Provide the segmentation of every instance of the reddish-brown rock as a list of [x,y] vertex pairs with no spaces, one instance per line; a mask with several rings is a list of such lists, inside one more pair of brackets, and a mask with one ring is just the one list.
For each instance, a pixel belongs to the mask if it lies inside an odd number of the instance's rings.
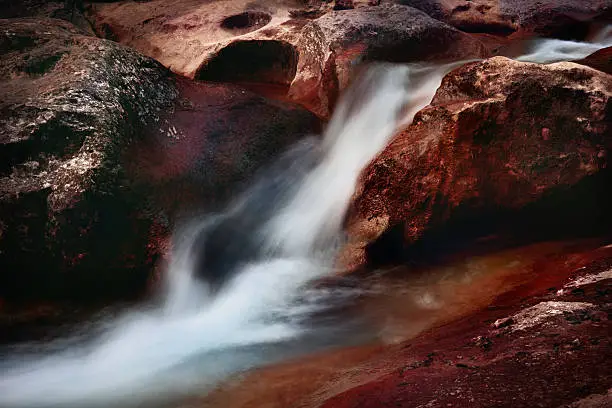
[[[609,334],[612,327],[610,301],[612,294],[612,261],[609,248],[592,252],[597,260],[590,262],[578,261],[575,255],[565,259],[558,269],[551,263],[552,270],[541,272],[543,280],[528,283],[502,295],[487,308],[468,317],[428,332],[349,370],[352,387],[332,380],[318,394],[332,394],[325,403],[315,405],[327,408],[431,407],[436,408],[451,406],[522,408],[541,407],[602,408],[611,404],[612,369],[607,361],[612,357],[612,345]],[[568,264],[576,267],[570,279],[557,276]]]
[[266,83],[284,87],[286,93],[321,116],[328,116],[339,92],[348,82],[353,66],[364,60],[403,62],[409,61],[482,57],[486,54],[484,47],[478,40],[428,16],[415,8],[398,5],[369,6],[365,4],[350,10],[331,11],[327,6],[307,11],[298,12],[286,4],[273,7],[264,2],[255,5],[247,1],[196,2],[192,0],[182,0],[171,4],[160,0],[145,3],[131,2],[97,5],[91,9],[91,17],[98,32],[115,40],[129,45],[161,62],[175,72],[192,78],[220,82]]
[[608,47],[600,50],[580,60],[575,61],[576,63],[588,66],[598,70],[612,75],[612,47]]
[[379,333],[388,343],[334,349],[243,373],[218,387],[207,396],[189,402],[189,406],[210,408],[219,406],[235,408],[338,407],[498,407],[519,408],[546,407],[604,408],[611,402],[612,369],[607,362],[612,356],[612,349],[608,333],[611,329],[610,308],[612,277],[612,247],[609,240],[598,240],[543,243],[473,256],[464,253],[452,262],[422,269],[398,268],[361,280],[362,285],[370,279],[375,289],[370,300],[365,300],[358,310],[371,312],[375,327],[368,328],[370,333]]
[[[153,0],[146,2],[125,1],[114,3],[95,3],[88,9],[89,16],[98,34],[128,45],[145,54],[156,59],[176,73],[192,78],[212,59],[225,48],[234,43],[241,44],[245,41],[247,45],[237,51],[246,52],[236,66],[229,66],[229,70],[240,70],[277,62],[271,54],[266,61],[253,60],[252,53],[257,51],[257,45],[246,41],[277,41],[281,43],[292,43],[291,39],[298,35],[301,24],[285,24],[293,19],[289,13],[299,7],[300,1],[277,2],[241,0],[202,1],[198,0],[179,0],[171,2],[164,0]],[[301,16],[297,21],[303,21]]]
[[159,63],[115,42],[92,37],[68,22],[55,19],[28,18],[0,20],[0,113],[0,291],[0,297],[8,300],[33,299],[54,299],[88,301],[134,295],[143,291],[158,256],[162,254],[174,214],[192,203],[218,204],[263,165],[272,161],[285,147],[305,134],[319,131],[319,121],[314,115],[289,103],[273,102],[235,86],[196,84],[184,79],[177,79]]
[[398,3],[408,5],[423,10],[433,17],[446,22],[466,32],[484,33],[508,35],[516,32],[519,36],[532,35],[541,35],[562,38],[583,39],[588,32],[588,26],[594,20],[599,18],[605,20],[612,9],[612,2],[608,0],[588,0],[584,1],[562,0],[548,0],[542,1],[528,0],[397,0]]
[[190,210],[200,210],[217,207],[246,186],[256,171],[266,164],[270,164],[290,145],[306,136],[320,134],[322,124],[315,115],[295,104],[267,99],[237,85],[206,83],[177,78],[176,83],[179,96],[175,108],[161,115],[161,120],[148,129],[145,137],[130,150],[128,166],[131,176],[157,193],[152,196],[168,214],[175,214]]
[[291,85],[289,95],[307,106],[320,115],[327,116],[332,109],[340,91],[346,87],[351,78],[354,67],[364,61],[380,61],[399,62],[460,60],[485,56],[487,52],[482,44],[474,38],[432,18],[414,8],[397,5],[381,5],[337,12],[327,14],[306,25],[301,32],[301,37],[297,47],[300,53],[296,76]]
[[[348,222],[349,240],[345,261],[348,265],[358,265],[366,261],[365,246],[376,241],[383,253],[394,245],[401,249],[419,240],[427,230],[441,226],[457,211],[467,218],[486,213],[520,209],[554,191],[561,191],[606,168],[612,144],[610,137],[612,118],[612,76],[574,63],[559,63],[545,66],[518,62],[502,57],[496,57],[482,62],[469,64],[448,74],[444,79],[431,105],[417,114],[412,125],[397,135],[388,146],[365,170],[355,196],[353,210]],[[463,225],[465,234],[476,225]]]

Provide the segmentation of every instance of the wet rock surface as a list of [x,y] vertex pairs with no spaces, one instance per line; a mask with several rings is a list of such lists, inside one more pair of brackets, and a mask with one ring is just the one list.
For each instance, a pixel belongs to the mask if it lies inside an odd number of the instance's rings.
[[[610,99],[612,84],[608,75],[576,64],[562,63],[543,66],[517,62],[501,57],[496,57],[485,61],[466,65],[446,76],[431,105],[417,114],[413,124],[399,134],[363,173],[362,181],[356,192],[353,212],[348,222],[350,241],[347,258],[354,265],[364,261],[383,262],[402,255],[407,246],[423,237],[424,233],[458,216],[464,233],[477,231],[482,225],[493,220],[486,215],[504,214],[505,209],[518,210],[547,197],[557,191],[566,191],[586,179],[580,200],[604,199],[600,187],[606,184],[605,170],[610,148]],[[573,215],[580,204],[559,198],[555,210],[566,205]],[[544,211],[539,217],[545,217],[555,212]],[[586,178],[600,173],[602,178]],[[531,221],[518,219],[528,226]]]
[[0,177],[1,297],[10,300],[53,298],[86,302],[134,295],[144,290],[157,260],[167,248],[168,235],[177,216],[193,209],[216,208],[245,186],[247,181],[263,165],[269,163],[294,141],[320,131],[320,123],[316,116],[292,104],[271,101],[236,86],[201,84],[175,77],[159,63],[117,43],[92,37],[69,23],[52,19],[1,19],[3,56],[0,65],[0,89],[5,97],[0,107],[0,153],[3,159]]
[[[244,408],[297,406],[310,407],[402,407],[491,406],[514,407],[605,406],[610,402],[608,390],[612,374],[605,363],[612,351],[609,335],[611,247],[605,241],[541,244],[473,257],[466,254],[440,266],[443,277],[439,283],[466,279],[455,275],[458,268],[479,269],[478,263],[488,259],[482,282],[473,274],[467,289],[470,300],[463,306],[451,299],[463,290],[454,285],[445,296],[423,283],[436,274],[436,268],[426,270],[424,276],[408,278],[417,272],[406,267],[395,272],[396,279],[404,281],[403,297],[385,306],[372,318],[382,326],[406,309],[400,324],[403,328],[420,327],[419,331],[385,344],[335,350],[257,370],[228,382],[205,398],[189,401],[183,406],[206,407],[227,406]],[[424,328],[418,325],[420,316],[436,309],[441,313],[435,321]],[[408,299],[414,295],[433,299],[421,305],[420,311],[414,311]],[[382,277],[378,280],[384,287],[385,299],[394,294],[393,286]],[[366,302],[366,309],[380,305]],[[506,274],[505,269],[516,267],[516,271]]]
[[[611,402],[609,389],[612,372],[606,363],[612,353],[612,345],[606,333],[610,331],[610,308],[611,280],[601,275],[600,279],[576,286],[575,281],[590,275],[598,275],[612,266],[608,253],[605,249],[596,251],[596,260],[588,262],[573,273],[569,278],[559,279],[560,286],[543,289],[551,281],[521,286],[500,297],[489,308],[470,317],[445,326],[404,344],[377,361],[387,361],[376,368],[369,366],[371,376],[376,378],[327,400],[322,406],[327,407],[443,407],[453,405],[514,407],[605,406]],[[372,375],[372,371],[381,373]]]
[[[252,82],[283,85],[291,98],[303,104],[321,116],[328,117],[339,92],[346,87],[354,67],[365,61],[382,61],[403,62],[425,60],[447,60],[485,56],[487,51],[479,41],[413,8],[399,5],[377,5],[361,4],[353,9],[333,11],[323,5],[309,10],[300,5],[289,2],[272,7],[266,3],[255,5],[238,2],[215,2],[196,5],[193,1],[184,0],[170,7],[157,0],[145,4],[130,2],[94,6],[89,13],[98,33],[134,47],[145,54],[156,58],[175,72],[203,80],[227,82]],[[227,29],[227,22],[242,20],[247,27],[237,30]]]
[[158,63],[116,43],[91,37],[66,21],[50,19],[12,19],[0,21],[2,29],[2,57],[0,69],[2,101],[0,127],[1,154],[3,163],[0,186],[2,297],[40,296],[81,297],[122,295],[142,285],[152,265],[147,249],[148,232],[153,220],[140,212],[142,196],[132,189],[121,164],[121,152],[137,135],[140,128],[158,119],[158,112],[169,107],[177,95],[168,70]]
[[588,33],[590,23],[598,19],[604,20],[609,17],[612,7],[612,3],[608,0],[593,0],[577,2],[569,0],[548,0],[544,1],[524,0],[476,0],[472,1],[458,0],[445,1],[437,0],[397,0],[398,3],[408,5],[422,10],[435,18],[448,23],[466,32],[485,33],[505,36],[510,35],[520,36],[529,35],[538,35],[551,37],[582,40]]

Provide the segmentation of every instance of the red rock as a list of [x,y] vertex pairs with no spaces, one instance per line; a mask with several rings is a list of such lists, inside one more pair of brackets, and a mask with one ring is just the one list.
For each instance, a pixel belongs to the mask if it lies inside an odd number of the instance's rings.
[[576,61],[576,63],[588,66],[598,70],[612,75],[612,47],[609,47],[598,51],[590,55],[583,59]]
[[[328,116],[340,90],[344,88],[350,78],[353,66],[364,60],[403,62],[409,61],[469,58],[486,56],[486,50],[478,40],[430,17],[418,10],[409,7],[394,5],[368,6],[362,3],[356,9],[336,11],[320,8],[311,16],[305,12],[299,13],[284,6],[267,7],[265,3],[250,7],[247,0],[234,2],[197,2],[186,0],[171,3],[155,0],[147,3],[126,2],[93,6],[90,14],[98,33],[130,46],[158,60],[175,72],[188,77],[219,82],[254,82],[282,85],[293,99],[305,105],[321,116]],[[227,28],[228,19],[244,21],[241,27]],[[246,18],[245,12],[262,18]]]
[[177,78],[176,82],[179,95],[175,108],[163,115],[159,123],[154,125],[140,143],[134,145],[129,155],[129,171],[134,178],[156,193],[152,196],[168,214],[175,214],[189,210],[201,210],[219,206],[246,186],[256,171],[264,165],[269,164],[290,145],[306,136],[318,134],[321,129],[321,123],[317,117],[298,105],[288,102],[272,101],[236,85],[206,83]]
[[320,126],[319,120],[311,113],[290,103],[271,101],[236,86],[201,84],[175,77],[159,63],[115,42],[93,37],[62,19],[1,19],[0,102],[0,256],[0,296],[8,300],[33,299],[58,299],[84,302],[134,296],[143,292],[157,259],[165,252],[173,215],[195,203],[220,204],[265,163],[271,162],[286,146],[309,132],[316,133]]
[[302,31],[300,41],[297,45],[300,55],[296,74],[288,94],[322,116],[327,116],[333,107],[339,92],[346,87],[351,78],[354,67],[364,61],[385,61],[394,62],[435,61],[466,59],[485,56],[487,52],[484,46],[472,37],[429,17],[424,13],[410,7],[395,5],[383,5],[336,12],[325,15],[305,26]]
[[335,0],[334,5],[334,10],[343,10],[354,9],[355,7],[353,3],[353,0]]
[[598,18],[604,21],[608,18],[612,5],[609,0],[590,0],[577,2],[572,0],[547,0],[543,1],[527,0],[398,0],[399,3],[411,6],[423,10],[433,17],[452,25],[467,32],[507,35],[515,33],[519,36],[537,35],[550,36],[560,38],[571,38],[582,39],[587,35],[589,24]]
[[[543,66],[516,62],[500,56],[482,62],[469,64],[446,75],[431,105],[417,114],[412,125],[397,135],[388,146],[365,170],[355,195],[354,206],[348,222],[349,241],[344,258],[349,265],[358,265],[366,260],[365,247],[375,242],[377,250],[386,251],[393,245],[405,248],[420,239],[426,231],[442,226],[455,211],[475,216],[491,211],[518,210],[552,192],[574,186],[586,177],[597,173],[607,166],[606,153],[612,146],[610,138],[612,79],[609,75],[572,63],[562,63]],[[466,233],[475,225],[467,223],[462,231]],[[586,194],[599,194],[592,190]]]
[[[608,334],[611,328],[610,312],[612,249],[608,240],[540,244],[470,257],[463,254],[450,263],[440,265],[440,284],[448,289],[447,295],[438,296],[428,282],[436,281],[436,268],[383,271],[373,278],[380,302],[359,304],[359,312],[374,310],[374,328],[393,326],[420,328],[394,343],[337,348],[250,371],[221,385],[206,397],[193,399],[189,405],[197,407],[226,406],[235,408],[338,407],[487,407],[530,408],[535,406],[554,407],[605,407],[611,396],[608,391],[612,382],[612,368],[606,363],[612,352]],[[434,309],[415,306],[409,299],[420,294],[424,296],[432,291],[439,302],[438,319],[423,327],[418,319]],[[458,270],[480,270],[465,283],[467,298],[457,294],[463,290],[454,284]],[[509,323],[499,329],[491,325],[495,320]],[[484,259],[488,259],[486,271],[477,267]],[[395,292],[398,302],[386,302]],[[509,277],[508,268],[518,268]],[[556,288],[565,289],[558,295]],[[452,300],[457,295],[460,304]],[[601,405],[586,405],[594,401]],[[580,294],[571,290],[580,289]]]
[[[612,329],[607,301],[612,293],[605,289],[612,284],[611,280],[603,278],[596,282],[582,286],[583,294],[579,299],[573,294],[553,295],[542,287],[528,298],[518,296],[520,291],[510,291],[490,307],[471,316],[428,332],[351,369],[353,386],[338,387],[340,391],[318,406],[329,408],[370,407],[415,407],[426,406],[435,408],[451,406],[529,408],[535,406],[606,407],[612,400],[609,390],[612,379],[612,370],[606,362],[611,356],[611,345],[607,333]],[[596,274],[603,268],[610,268],[612,264],[609,256],[588,264],[583,273],[587,276]],[[497,319],[511,324],[500,329],[485,327],[482,322]],[[489,339],[486,347],[481,347],[484,338]],[[324,389],[335,389],[330,383]]]

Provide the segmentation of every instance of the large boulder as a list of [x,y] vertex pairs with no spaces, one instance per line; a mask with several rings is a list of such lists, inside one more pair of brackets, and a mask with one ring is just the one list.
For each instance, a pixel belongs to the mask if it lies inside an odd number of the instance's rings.
[[[445,224],[451,217],[464,219],[460,233],[466,235],[479,226],[486,214],[502,214],[508,210],[515,211],[559,191],[564,191],[606,168],[612,145],[610,134],[612,122],[612,76],[572,63],[559,63],[545,66],[518,62],[502,57],[496,57],[481,62],[469,64],[447,75],[430,106],[418,113],[412,125],[399,133],[389,145],[364,171],[348,222],[349,240],[344,257],[345,265],[356,266],[368,262],[383,262],[401,254],[425,234]],[[600,190],[582,189],[576,201],[597,200],[598,192],[607,191],[599,186]],[[570,217],[579,217],[577,207]],[[567,223],[572,219],[563,219],[556,222]]]
[[[1,185],[2,253],[2,297],[57,294],[70,285],[77,286],[95,276],[109,285],[100,287],[100,293],[126,286],[113,284],[114,278],[132,283],[138,272],[119,277],[114,269],[140,269],[146,250],[146,237],[150,221],[135,216],[128,187],[123,180],[119,163],[122,147],[126,145],[139,125],[154,119],[157,111],[170,104],[175,95],[167,70],[157,63],[117,44],[87,36],[70,24],[50,19],[1,20],[2,32],[1,88],[4,95],[0,128],[3,162]],[[66,282],[57,274],[60,270],[70,275]]]
[[477,58],[486,56],[486,50],[482,44],[470,36],[432,18],[414,8],[397,5],[383,5],[329,13],[309,23],[302,29],[297,47],[300,53],[296,76],[291,85],[289,95],[325,117],[331,111],[340,91],[346,87],[352,76],[353,68],[362,61],[412,62],[419,61],[446,61]]
[[188,77],[218,82],[262,83],[274,86],[322,116],[328,116],[339,92],[349,80],[353,67],[363,60],[403,62],[425,60],[441,60],[483,57],[486,53],[484,46],[476,39],[428,16],[420,10],[400,5],[360,6],[354,9],[334,11],[327,7],[311,10],[296,10],[297,5],[290,2],[273,3],[261,2],[256,4],[246,1],[194,3],[188,0],[171,3],[155,0],[147,3],[131,2],[97,5],[90,9],[90,16],[98,33],[131,46],[163,63],[175,72]]
[[263,165],[272,161],[285,147],[305,134],[319,132],[321,123],[314,115],[289,103],[271,101],[236,86],[196,83],[174,76],[159,63],[115,42],[92,37],[62,19],[0,19],[0,90],[2,94],[0,128],[0,297],[10,300],[57,298],[64,300],[93,300],[137,294],[145,288],[156,261],[163,252],[175,215],[202,205],[220,205]]
[[395,0],[399,3],[407,5],[423,10],[433,17],[446,22],[464,31],[469,32],[485,33],[507,35],[515,33],[522,35],[531,34],[567,38],[583,39],[587,32],[588,25],[593,19],[602,18],[608,16],[612,9],[612,2],[608,0],[588,0],[579,2],[571,0],[548,0],[542,1],[528,0]]
[[147,247],[152,220],[139,212],[141,195],[130,187],[121,164],[122,152],[143,126],[158,119],[158,112],[171,106],[176,93],[169,71],[160,64],[116,43],[88,36],[70,23],[54,19],[0,19],[0,87],[3,97],[0,103],[0,152],[2,159],[0,184],[0,297],[9,298],[65,296],[69,298],[94,298],[98,296],[123,295],[142,284],[152,262]]

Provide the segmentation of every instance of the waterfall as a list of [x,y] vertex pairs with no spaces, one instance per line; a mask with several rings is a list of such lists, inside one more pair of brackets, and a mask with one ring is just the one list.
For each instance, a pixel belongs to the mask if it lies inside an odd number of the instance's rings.
[[[249,189],[222,213],[194,221],[179,232],[168,274],[168,288],[164,305],[153,310],[133,311],[111,323],[111,327],[92,343],[49,353],[12,355],[4,365],[0,379],[0,407],[36,407],[103,406],[156,401],[178,393],[203,389],[236,372],[274,361],[283,355],[270,345],[289,344],[303,336],[308,329],[300,324],[302,318],[324,306],[320,294],[307,291],[308,283],[332,272],[332,262],[341,232],[341,223],[361,169],[387,144],[400,122],[411,121],[415,113],[430,102],[444,75],[453,66],[397,65],[374,65],[357,78],[341,99],[321,141],[310,138],[289,150],[269,171],[264,171]],[[222,252],[236,240],[240,242],[230,252],[219,254],[216,247],[207,253],[219,257],[216,267],[231,265],[233,271],[214,295],[209,292],[198,268],[207,263],[205,258],[199,265],[196,259],[207,245],[218,243],[217,239],[225,239]],[[231,262],[241,250],[250,254],[239,262]]]
[[516,58],[518,61],[539,63],[544,64],[557,62],[578,60],[584,58],[600,49],[612,46],[612,25],[607,25],[594,35],[591,42],[584,42],[555,39],[540,39],[535,41],[526,54]]
[[[398,127],[410,123],[417,112],[431,101],[444,75],[458,64],[436,66],[419,64],[405,65],[373,65],[359,76],[341,98],[321,141],[313,138],[302,141],[284,154],[277,163],[257,177],[252,186],[222,213],[196,220],[177,232],[174,252],[167,272],[168,286],[163,306],[146,310],[135,310],[104,324],[108,328],[93,341],[78,346],[73,342],[54,343],[53,350],[35,344],[31,353],[13,352],[0,366],[0,407],[103,407],[155,402],[188,392],[200,392],[237,372],[270,363],[306,350],[300,340],[311,334],[303,322],[306,317],[327,306],[325,293],[311,290],[308,284],[333,272],[332,264],[341,236],[341,224],[360,172],[388,142]],[[609,29],[591,44],[554,40],[539,41],[529,54],[518,58],[525,61],[544,62],[581,58],[611,43]],[[213,292],[206,279],[215,279],[220,282]]]

